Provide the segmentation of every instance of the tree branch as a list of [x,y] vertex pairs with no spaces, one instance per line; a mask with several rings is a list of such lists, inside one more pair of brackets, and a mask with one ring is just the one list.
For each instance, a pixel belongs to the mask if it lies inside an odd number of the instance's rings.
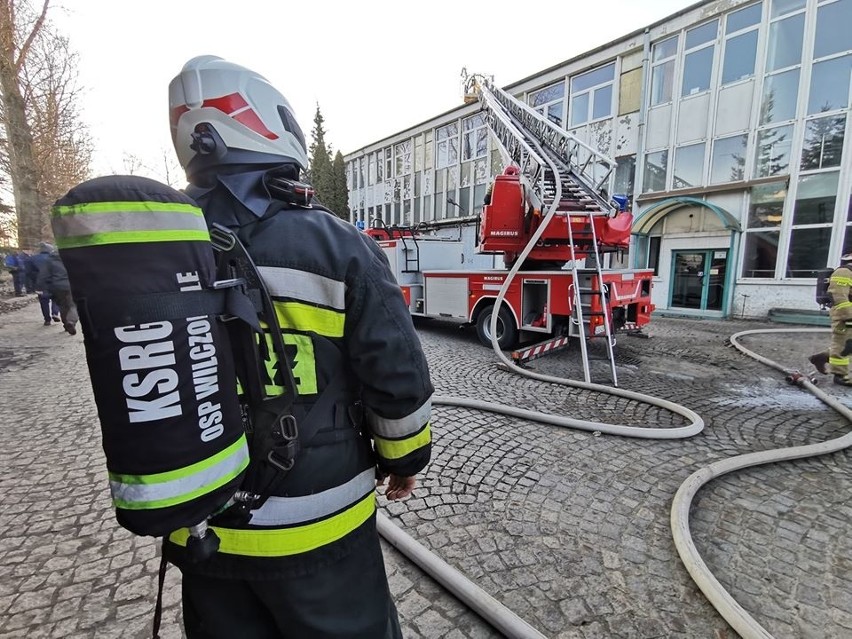
[[50,0],[44,0],[42,10],[26,40],[21,47],[19,54],[14,63],[14,66],[16,73],[20,70],[31,46],[33,41],[38,34],[46,18]]

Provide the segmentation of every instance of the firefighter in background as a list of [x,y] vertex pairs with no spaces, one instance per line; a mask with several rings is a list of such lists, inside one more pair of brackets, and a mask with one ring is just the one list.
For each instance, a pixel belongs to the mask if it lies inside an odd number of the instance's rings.
[[848,328],[847,322],[852,322],[852,253],[846,253],[840,259],[841,265],[831,274],[827,291],[832,301],[829,313],[831,323],[832,337],[829,352],[829,368],[835,384],[846,386],[852,386],[852,380],[849,376],[849,357],[846,353],[846,345],[847,339],[852,338],[852,332]]
[[[292,469],[281,482],[255,445],[249,475],[262,478],[271,495],[253,505],[245,520],[225,515],[211,522],[222,543],[211,559],[193,565],[185,552],[186,531],[173,532],[165,546],[166,556],[182,569],[184,621],[188,637],[252,637],[381,639],[401,637],[397,612],[391,600],[375,523],[376,476],[388,478],[387,499],[408,497],[431,455],[430,413],[433,390],[424,354],[399,288],[378,245],[354,227],[319,207],[293,203],[291,185],[307,166],[306,143],[288,101],[259,74],[214,56],[200,56],[189,61],[169,85],[170,116],[174,146],[191,185],[186,192],[200,204],[207,221],[232,228],[246,245],[272,297],[299,392],[293,412],[297,422],[313,409],[322,411],[327,424],[299,453]],[[268,362],[269,384],[276,387],[275,362]],[[255,437],[264,424],[255,422]]]

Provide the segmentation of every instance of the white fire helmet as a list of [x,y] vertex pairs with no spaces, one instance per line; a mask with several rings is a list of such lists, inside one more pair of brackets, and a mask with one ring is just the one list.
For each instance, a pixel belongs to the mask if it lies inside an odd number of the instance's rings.
[[181,165],[192,183],[202,181],[205,173],[220,167],[242,165],[263,165],[274,166],[286,163],[295,163],[304,171],[308,164],[305,140],[289,102],[262,75],[213,55],[204,55],[190,59],[169,85],[169,108],[172,139]]
[[840,260],[841,264],[847,264],[852,263],[852,253],[846,253],[841,256]]

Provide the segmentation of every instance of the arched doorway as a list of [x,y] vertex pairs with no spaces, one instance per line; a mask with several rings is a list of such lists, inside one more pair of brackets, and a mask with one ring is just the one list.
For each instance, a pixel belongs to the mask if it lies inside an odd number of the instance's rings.
[[634,266],[642,268],[647,267],[655,269],[653,300],[658,310],[669,314],[714,317],[727,317],[730,313],[741,225],[737,219],[722,207],[702,199],[691,197],[673,197],[651,204],[635,218],[632,232],[635,237]]

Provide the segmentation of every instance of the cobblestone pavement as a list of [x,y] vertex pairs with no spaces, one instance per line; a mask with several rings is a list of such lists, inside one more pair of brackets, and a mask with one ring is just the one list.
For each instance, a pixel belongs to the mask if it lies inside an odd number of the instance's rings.
[[[736,636],[695,587],[676,555],[669,526],[670,499],[686,477],[705,464],[736,454],[827,440],[847,433],[848,425],[812,396],[785,383],[781,374],[724,346],[727,337],[736,331],[784,325],[655,318],[646,338],[620,337],[617,365],[621,386],[687,405],[706,419],[704,433],[687,440],[639,440],[559,428],[489,413],[438,406],[433,420],[436,442],[433,460],[412,500],[381,505],[396,523],[552,639],[687,637],[721,639]],[[158,561],[154,541],[130,535],[115,523],[109,500],[98,426],[86,372],[81,339],[42,325],[36,303],[0,314],[0,594],[0,637],[149,637]],[[695,499],[691,522],[695,544],[722,584],[776,637],[839,638],[852,636],[852,542],[849,537],[850,453],[751,468],[713,481]],[[473,331],[442,322],[419,323],[438,394],[469,397],[584,419],[641,426],[678,426],[685,420],[662,409],[607,395],[542,383],[502,370],[490,349],[479,346]],[[387,569],[407,638],[484,638],[501,636],[390,547],[385,547]],[[792,368],[805,368],[807,355],[827,345],[827,335],[775,334],[746,337],[745,345]],[[164,639],[180,637],[179,572],[170,569],[165,592]],[[537,372],[579,379],[578,352],[569,350],[531,363]],[[828,385],[823,388],[852,405],[852,392]],[[606,366],[596,361],[593,377],[605,382]]]

